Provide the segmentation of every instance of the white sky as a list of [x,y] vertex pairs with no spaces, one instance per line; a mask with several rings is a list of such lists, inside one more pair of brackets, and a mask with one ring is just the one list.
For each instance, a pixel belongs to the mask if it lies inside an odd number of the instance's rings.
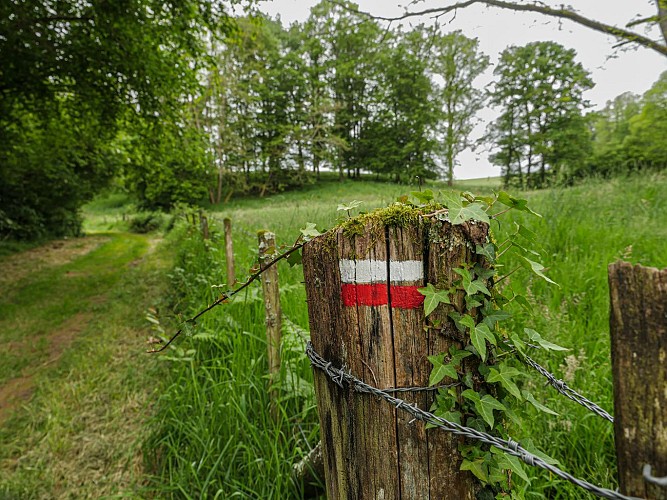
[[[613,50],[614,38],[567,21],[562,21],[535,14],[510,11],[475,5],[444,16],[438,21],[444,30],[461,30],[466,36],[479,38],[481,50],[490,56],[492,65],[496,63],[500,52],[509,45],[524,45],[532,41],[552,40],[577,51],[579,61],[591,74],[596,86],[584,95],[595,108],[601,108],[609,100],[624,92],[629,91],[640,94],[648,90],[662,72],[667,70],[667,58],[649,49],[639,48],[632,50]],[[656,14],[654,0],[576,0],[576,6],[580,13],[600,21],[621,26],[638,17],[647,17]],[[320,0],[260,0],[259,9],[272,16],[280,16],[283,24],[288,25],[295,21],[302,22],[308,17],[310,9]],[[460,179],[475,178],[500,175],[500,168],[489,164],[487,151],[465,151],[459,157],[460,166],[455,169],[455,176]],[[376,15],[390,17],[402,14],[408,1],[400,2],[393,0],[357,0],[360,9]],[[450,4],[452,0],[424,0],[411,7],[411,10],[421,10]],[[489,108],[480,113],[481,122],[475,133],[480,134],[485,130],[485,125],[497,116],[497,112]],[[479,86],[486,86],[492,79],[493,66],[478,81]],[[430,17],[406,19],[405,24],[429,23]],[[547,0],[543,2],[558,8],[561,1]],[[655,39],[660,39],[660,33],[655,29],[648,34]]]

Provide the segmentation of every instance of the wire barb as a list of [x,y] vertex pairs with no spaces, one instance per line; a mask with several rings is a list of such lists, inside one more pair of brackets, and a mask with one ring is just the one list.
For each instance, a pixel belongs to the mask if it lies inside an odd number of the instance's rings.
[[345,371],[335,368],[331,362],[324,359],[316,352],[311,343],[307,341],[306,353],[310,360],[313,367],[322,371],[339,386],[343,387],[343,381],[356,392],[369,394],[386,401],[396,408],[408,413],[415,419],[427,423],[451,433],[488,444],[495,447],[508,454],[518,458],[528,465],[540,467],[565,480],[599,497],[614,500],[641,500],[635,497],[629,497],[612,490],[606,489],[577,478],[553,465],[534,455],[524,448],[517,442],[511,439],[505,440],[480,431],[451,422],[430,412],[408,404],[404,400],[394,397],[387,392],[369,385]]

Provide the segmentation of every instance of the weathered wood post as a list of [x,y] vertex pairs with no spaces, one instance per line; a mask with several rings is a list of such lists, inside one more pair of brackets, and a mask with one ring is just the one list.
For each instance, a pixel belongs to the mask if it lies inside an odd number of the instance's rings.
[[[266,320],[266,331],[269,374],[269,393],[271,401],[271,414],[277,418],[277,406],[271,389],[273,384],[279,376],[280,368],[281,317],[280,297],[277,266],[274,265],[263,271],[261,279],[264,297]],[[276,247],[275,234],[268,231],[258,231],[260,265],[262,269],[276,256]]]
[[201,230],[203,239],[206,240],[210,239],[208,220],[206,215],[204,215],[202,211],[199,212],[200,226]]
[[667,488],[650,484],[643,479],[642,470],[645,464],[651,465],[653,477],[667,477],[667,269],[660,270],[622,262],[610,264],[608,271],[610,291],[610,324],[614,393],[615,420],[614,425],[617,458],[621,491],[627,495],[651,499],[667,500]]
[[[445,352],[453,345],[461,346],[462,335],[447,316],[452,306],[441,305],[430,317],[426,326],[423,311],[423,297],[416,289],[430,282],[440,289],[448,289],[459,277],[453,269],[479,260],[474,245],[486,243],[488,225],[474,222],[453,226],[447,222],[423,219],[418,212],[404,205],[395,206],[347,221],[340,227],[310,241],[302,250],[312,342],[316,351],[336,367],[343,367],[368,384],[381,388],[402,387],[426,387],[432,367],[426,356]],[[459,470],[461,460],[458,449],[461,439],[437,429],[427,430],[421,422],[413,421],[408,414],[370,396],[339,387],[318,370],[314,374],[324,459],[328,499],[410,499],[433,498],[449,500],[473,500],[480,486],[469,472]],[[401,394],[407,402],[428,410],[435,399],[433,393],[417,392]],[[460,293],[453,301],[463,308],[463,297]]]
[[231,219],[226,217],[223,222],[224,225],[225,241],[226,269],[227,275],[227,284],[231,287],[236,283],[235,270],[233,246]]

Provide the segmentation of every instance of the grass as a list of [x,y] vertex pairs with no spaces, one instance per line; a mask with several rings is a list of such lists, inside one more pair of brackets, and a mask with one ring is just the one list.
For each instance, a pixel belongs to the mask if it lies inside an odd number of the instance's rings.
[[[302,270],[279,264],[283,310],[289,326],[284,330],[283,357],[288,363],[281,376],[281,417],[275,422],[269,416],[269,401],[266,389],[266,348],[259,288],[253,287],[242,297],[204,316],[193,333],[162,359],[170,366],[170,377],[159,406],[149,447],[157,476],[152,489],[157,495],[178,498],[282,498],[299,495],[298,488],[289,481],[290,466],[316,443],[318,434],[309,367],[305,364],[300,332],[308,327]],[[560,283],[560,289],[518,273],[512,276],[510,285],[530,296],[536,304],[533,325],[548,339],[571,348],[568,353],[534,356],[552,372],[607,409],[613,411],[610,363],[606,266],[618,258],[659,267],[667,267],[667,231],[664,221],[667,216],[667,180],[664,175],[589,182],[573,188],[528,193],[532,206],[545,217],[539,219],[517,214],[504,221],[499,237],[516,221],[537,231],[550,277]],[[232,218],[237,267],[240,280],[256,260],[257,230],[264,227],[276,232],[279,242],[290,246],[306,222],[316,222],[319,228],[331,227],[341,215],[335,206],[355,199],[364,201],[363,210],[386,204],[414,188],[389,184],[349,182],[330,183],[298,192],[257,199],[238,200],[214,211],[212,219]],[[564,469],[598,484],[616,488],[612,426],[545,387],[537,375],[529,384],[536,396],[560,414],[557,418],[541,414],[513,430],[520,439],[532,438],[538,446],[560,461]],[[225,281],[222,236],[215,231],[211,243],[202,242],[194,229],[181,229],[179,260],[172,274],[177,306],[186,317],[216,298],[215,287]],[[586,498],[586,494],[533,468],[531,484],[524,489],[527,498]]]
[[12,269],[12,280],[3,282],[5,292],[0,299],[0,340],[2,361],[0,365],[0,390],[7,399],[0,402],[0,499],[135,497],[140,495],[144,477],[141,444],[159,370],[157,363],[143,353],[146,333],[145,309],[158,303],[164,292],[164,272],[172,257],[168,250],[161,247],[149,253],[155,242],[138,235],[107,234],[94,237],[53,243],[26,253],[13,255],[0,261],[0,269]]

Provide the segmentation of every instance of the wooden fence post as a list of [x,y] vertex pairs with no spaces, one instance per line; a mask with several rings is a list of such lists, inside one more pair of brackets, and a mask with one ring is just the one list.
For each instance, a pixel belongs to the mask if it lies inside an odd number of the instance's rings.
[[614,426],[617,458],[621,491],[626,495],[659,500],[667,500],[667,488],[650,484],[642,478],[642,469],[645,464],[651,465],[653,477],[667,477],[667,269],[660,270],[622,262],[610,264],[608,271],[610,291],[610,324],[614,393],[615,422]]
[[[277,266],[274,265],[263,272],[261,280],[263,289],[266,319],[266,328],[269,374],[269,391],[271,402],[271,414],[277,418],[277,407],[271,388],[279,376],[280,368],[281,317],[280,297]],[[267,231],[258,231],[260,265],[262,269],[276,256],[276,243],[274,233]]]
[[224,226],[225,240],[225,245],[227,280],[227,284],[231,287],[236,283],[234,257],[231,222],[231,218],[225,218],[223,222]]
[[[414,214],[409,223],[398,226],[382,222],[389,219],[391,208],[348,225],[352,230],[340,228],[310,241],[302,251],[312,342],[316,351],[336,367],[343,367],[365,382],[378,388],[427,386],[431,368],[427,356],[446,352],[452,344],[461,347],[462,335],[447,316],[452,306],[440,305],[425,323],[421,296],[416,289],[430,282],[440,289],[448,289],[459,277],[453,270],[463,264],[482,261],[474,252],[475,244],[486,243],[488,225],[469,223],[457,226],[438,221],[427,224]],[[468,471],[459,471],[461,462],[458,447],[462,439],[437,429],[426,430],[422,422],[414,421],[408,414],[372,397],[333,384],[322,371],[316,370],[314,375],[324,459],[328,499],[418,499],[471,500],[481,486]],[[400,395],[408,402],[429,410],[434,398],[434,393],[412,392]],[[464,363],[466,371],[475,371],[476,365],[469,357]],[[452,298],[463,309],[463,296],[461,292]],[[476,382],[482,377],[473,372]]]
[[207,216],[202,213],[204,212],[200,211],[199,213],[200,225],[203,239],[206,240],[210,239],[210,236],[208,223]]

